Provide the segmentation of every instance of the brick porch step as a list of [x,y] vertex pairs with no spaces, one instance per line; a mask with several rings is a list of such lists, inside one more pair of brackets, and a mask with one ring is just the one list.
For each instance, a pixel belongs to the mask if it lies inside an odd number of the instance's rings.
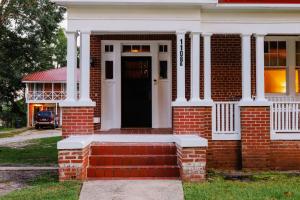
[[175,155],[95,155],[91,156],[90,157],[90,163],[88,163],[92,166],[117,166],[115,165],[124,166],[145,165],[177,165],[177,156]]
[[91,148],[91,154],[89,157],[89,166],[87,170],[87,176],[89,179],[102,178],[179,178],[179,168],[177,164],[177,151],[176,146],[172,143],[100,143],[98,144],[94,144]]
[[97,144],[92,146],[91,149],[91,155],[176,155],[176,147],[174,144],[170,143],[147,144],[126,143],[122,144]]
[[87,173],[87,177],[90,178],[151,178],[149,177],[158,178],[170,178],[179,177],[179,167],[177,166],[140,166],[136,165],[138,166],[106,166],[98,167],[92,166],[88,168]]

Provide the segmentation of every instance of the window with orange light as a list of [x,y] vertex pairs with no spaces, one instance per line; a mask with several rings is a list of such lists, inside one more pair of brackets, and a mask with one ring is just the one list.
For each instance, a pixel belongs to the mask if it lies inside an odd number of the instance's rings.
[[268,93],[281,93],[283,94],[287,92],[287,45],[286,41],[265,41],[264,51],[265,65],[265,92]]
[[300,41],[296,41],[296,62],[295,77],[295,87],[296,93],[300,93],[300,76],[299,78],[300,74]]

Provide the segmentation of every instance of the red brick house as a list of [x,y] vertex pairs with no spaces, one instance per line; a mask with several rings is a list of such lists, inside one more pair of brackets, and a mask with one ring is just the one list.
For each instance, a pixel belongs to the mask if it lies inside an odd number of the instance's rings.
[[[29,74],[23,77],[22,82],[26,84],[25,95],[27,107],[27,127],[34,127],[35,123],[35,115],[40,111],[45,110],[49,110],[53,111],[56,115],[59,121],[59,126],[63,125],[62,124],[62,110],[59,105],[61,101],[65,100],[66,96],[66,67],[61,68],[48,70]],[[79,69],[78,72],[77,78],[79,81]]]
[[[58,143],[60,172],[60,180],[99,178],[149,177],[178,178],[188,181],[200,181],[204,179],[207,168],[223,169],[272,170],[299,170],[300,162],[300,105],[299,96],[300,42],[300,0],[293,0],[190,0],[52,0],[68,9],[67,98],[59,104],[63,109],[63,135],[68,138]],[[76,87],[76,72],[77,60],[76,49],[77,39],[80,39],[80,94],[78,99]]]

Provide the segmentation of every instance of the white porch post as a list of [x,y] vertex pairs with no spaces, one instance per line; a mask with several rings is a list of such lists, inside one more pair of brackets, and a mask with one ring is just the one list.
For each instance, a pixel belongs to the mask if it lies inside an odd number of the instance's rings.
[[256,34],[256,97],[255,101],[268,101],[265,99],[264,84],[264,34]]
[[211,38],[212,34],[210,33],[205,33],[203,34],[204,40],[204,101],[210,102],[212,101],[211,96]]
[[67,35],[67,96],[66,101],[69,102],[74,102],[77,98],[77,82],[76,78],[77,58],[77,32],[68,32],[66,33]]
[[186,31],[178,31],[177,33],[176,31],[177,37],[177,96],[176,103],[183,103],[187,101],[185,95],[185,37]]
[[248,34],[242,34],[242,102],[252,102],[251,93],[251,34],[247,33]]
[[195,103],[200,102],[200,33],[198,32],[192,32],[191,35],[191,97],[190,102]]
[[88,102],[86,103],[92,102],[90,98],[90,32],[82,31],[81,30],[80,41],[80,101],[83,102]]

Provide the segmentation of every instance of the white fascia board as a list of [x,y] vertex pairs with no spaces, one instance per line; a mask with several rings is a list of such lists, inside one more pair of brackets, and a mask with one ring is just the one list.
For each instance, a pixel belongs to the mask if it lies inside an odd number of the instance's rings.
[[242,9],[240,10],[247,9],[276,9],[281,10],[285,9],[290,10],[299,10],[300,8],[300,4],[247,4],[243,3],[243,4],[236,3],[232,4],[227,3],[223,3],[221,4],[217,4],[216,8],[225,9]]
[[219,0],[162,0],[164,1],[158,0],[50,0],[60,5],[66,5],[64,6],[73,5],[198,5],[213,4],[217,4]]

